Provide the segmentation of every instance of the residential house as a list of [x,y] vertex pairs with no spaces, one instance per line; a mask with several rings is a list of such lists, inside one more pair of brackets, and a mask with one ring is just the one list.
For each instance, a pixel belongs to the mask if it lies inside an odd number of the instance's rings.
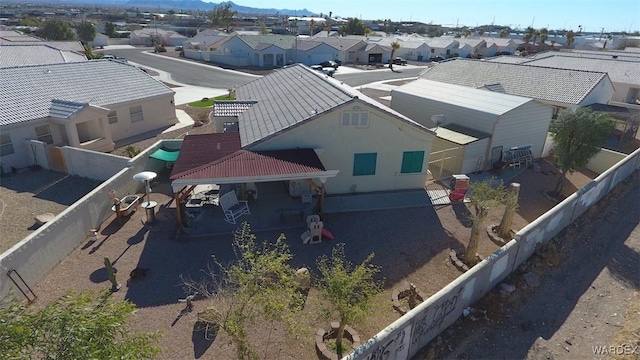
[[324,61],[331,60],[339,60],[340,52],[339,50],[323,42],[315,40],[311,40],[297,39],[294,51],[294,56],[290,63],[301,63],[307,65],[311,65],[318,64]]
[[429,57],[442,56],[440,57],[446,58],[455,57],[459,56],[458,52],[459,43],[456,39],[444,37],[440,37],[436,38],[430,38],[425,41],[429,47],[430,51]]
[[419,78],[478,88],[484,87],[493,91],[535,99],[541,102],[554,107],[554,118],[560,109],[582,107],[596,103],[606,103],[612,98],[614,90],[612,83],[608,75],[603,72],[585,71],[521,65],[516,64],[464,59],[453,59],[438,64],[425,70]]
[[485,41],[487,45],[487,49],[492,49],[492,51],[488,51],[486,56],[491,57],[498,53],[503,53],[507,52],[510,54],[515,54],[517,50],[518,43],[513,39],[507,38],[485,37],[480,37]]
[[150,46],[154,44],[168,46],[182,46],[187,37],[172,31],[155,28],[143,28],[145,29],[135,30],[129,35],[131,45],[139,45]]
[[[560,53],[542,58],[536,58],[530,61],[523,63],[523,65],[555,68],[576,70],[593,71],[607,73],[614,87],[614,93],[611,100],[617,102],[640,105],[640,58],[625,60],[618,58],[593,58],[585,57],[565,56],[564,53]],[[605,104],[608,102],[601,102]]]
[[[475,38],[459,38],[455,40],[459,43],[459,48],[463,47],[463,44],[469,46],[469,48],[464,50],[465,54],[467,52],[469,53],[465,56],[463,53],[459,52],[459,57],[485,58],[489,56],[486,41],[481,39]],[[492,51],[491,56],[495,51],[495,45],[490,50]]]
[[365,58],[360,58],[359,51],[365,47],[366,47],[366,43],[363,39],[359,38],[343,37],[330,37],[321,39],[322,42],[331,46],[339,51],[339,59],[345,64],[355,64],[360,63],[365,61]]
[[[211,142],[201,142],[200,155],[208,157],[194,162],[182,149],[171,175],[173,188],[201,184],[238,184],[262,182],[286,182],[290,195],[300,194],[301,189],[320,188],[331,194],[409,189],[419,189],[424,186],[434,132],[403,115],[369,98],[358,91],[304,65],[298,64],[280,69],[266,76],[236,88],[236,102],[216,102],[213,111],[229,123],[234,117],[239,131],[211,135]],[[183,147],[190,141],[187,135]],[[311,179],[313,186],[306,180]]]
[[[517,149],[521,151],[526,150],[531,159],[541,157],[551,117],[552,108],[530,98],[505,94],[484,89],[479,89],[422,79],[419,79],[393,89],[391,107],[428,128],[436,128],[437,138],[432,147],[431,161],[438,159],[432,153],[452,148],[458,149],[447,155],[448,159],[443,165],[448,175],[490,169],[494,163],[501,160],[502,153]],[[432,119],[438,119],[437,124]]]
[[106,60],[80,62],[0,68],[0,94],[4,100],[4,106],[0,107],[0,158],[5,170],[11,167],[19,168],[35,164],[61,171],[65,168],[55,167],[55,161],[50,162],[59,146],[69,146],[98,151],[112,151],[115,142],[153,130],[170,126],[177,122],[174,104],[174,91],[134,66]]

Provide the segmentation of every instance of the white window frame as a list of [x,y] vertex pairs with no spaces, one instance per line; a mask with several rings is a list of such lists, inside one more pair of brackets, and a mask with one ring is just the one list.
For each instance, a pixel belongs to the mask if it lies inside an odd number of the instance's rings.
[[363,111],[346,111],[342,113],[342,117],[340,123],[341,127],[360,128],[368,128],[370,123],[369,120],[369,112]]
[[137,105],[129,108],[131,123],[139,122],[144,121],[143,111],[141,105]]
[[114,124],[118,123],[118,121],[117,112],[114,110],[109,112],[107,118],[108,116],[108,123],[110,124]]
[[[40,141],[44,142],[48,144],[53,144],[53,139],[50,128],[48,124],[37,126],[36,126],[34,130],[36,134],[36,138],[39,142]],[[41,130],[46,130],[43,132],[39,132],[39,128]]]

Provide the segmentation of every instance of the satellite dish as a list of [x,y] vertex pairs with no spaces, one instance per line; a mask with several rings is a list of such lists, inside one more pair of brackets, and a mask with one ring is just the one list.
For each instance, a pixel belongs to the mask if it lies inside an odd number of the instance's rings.
[[437,114],[431,116],[431,120],[437,125],[435,126],[440,126],[447,122],[444,114]]
[[133,177],[134,180],[141,181],[148,181],[154,179],[158,175],[154,172],[149,171],[145,171],[135,174]]

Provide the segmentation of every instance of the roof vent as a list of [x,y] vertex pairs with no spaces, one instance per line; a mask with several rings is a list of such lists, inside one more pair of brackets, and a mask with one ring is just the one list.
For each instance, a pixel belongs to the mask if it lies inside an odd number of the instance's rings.
[[43,72],[46,74],[50,74],[53,72],[49,69],[47,69]]
[[613,60],[614,59],[617,59],[618,57],[618,55],[612,55]]

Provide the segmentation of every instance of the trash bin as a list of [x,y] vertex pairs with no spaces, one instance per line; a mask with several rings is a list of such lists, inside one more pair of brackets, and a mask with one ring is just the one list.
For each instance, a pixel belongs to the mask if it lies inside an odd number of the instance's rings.
[[144,202],[142,205],[143,208],[145,208],[147,223],[153,223],[155,220],[155,209],[157,205],[157,202],[153,201],[148,201],[150,202]]

